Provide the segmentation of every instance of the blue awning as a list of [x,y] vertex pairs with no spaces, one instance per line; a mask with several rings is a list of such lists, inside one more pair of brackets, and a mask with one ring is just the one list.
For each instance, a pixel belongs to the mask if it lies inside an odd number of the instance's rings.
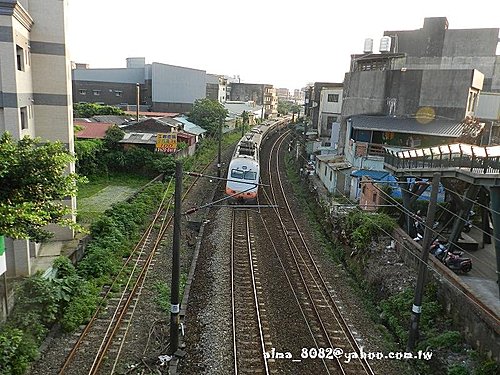
[[377,181],[387,180],[390,173],[385,171],[365,170],[356,170],[351,173],[351,176],[356,177],[360,177],[365,176],[369,177],[374,180]]

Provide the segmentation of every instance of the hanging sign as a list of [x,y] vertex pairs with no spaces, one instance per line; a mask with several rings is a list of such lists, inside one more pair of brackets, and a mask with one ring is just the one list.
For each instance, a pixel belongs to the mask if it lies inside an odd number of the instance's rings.
[[156,151],[158,152],[171,153],[176,151],[177,145],[177,133],[158,133],[156,137]]

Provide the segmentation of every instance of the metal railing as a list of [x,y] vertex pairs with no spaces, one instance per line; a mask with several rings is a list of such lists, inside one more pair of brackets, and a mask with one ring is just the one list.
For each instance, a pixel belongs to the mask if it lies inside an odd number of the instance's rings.
[[396,151],[385,150],[384,163],[389,165],[397,169],[435,169],[454,168],[468,171],[479,174],[496,174],[500,173],[500,146],[493,146],[487,147],[458,143],[456,144],[435,146],[427,148],[413,149],[402,151]]

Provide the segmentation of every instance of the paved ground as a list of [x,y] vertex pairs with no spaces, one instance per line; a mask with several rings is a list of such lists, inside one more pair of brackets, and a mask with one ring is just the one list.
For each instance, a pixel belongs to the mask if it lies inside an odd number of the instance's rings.
[[479,243],[479,250],[466,254],[472,258],[473,269],[468,274],[460,276],[461,280],[474,291],[474,294],[494,311],[500,320],[500,303],[499,286],[497,282],[496,264],[496,256],[494,244],[482,244],[482,231],[473,227],[469,235]]

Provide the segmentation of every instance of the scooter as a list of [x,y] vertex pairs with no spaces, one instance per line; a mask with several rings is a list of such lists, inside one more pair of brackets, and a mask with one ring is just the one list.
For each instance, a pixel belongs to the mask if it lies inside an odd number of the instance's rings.
[[435,240],[431,246],[430,252],[445,265],[450,269],[456,272],[459,271],[465,273],[469,272],[472,268],[472,259],[463,257],[462,258],[463,252],[458,252],[454,253],[449,251],[447,242]]

